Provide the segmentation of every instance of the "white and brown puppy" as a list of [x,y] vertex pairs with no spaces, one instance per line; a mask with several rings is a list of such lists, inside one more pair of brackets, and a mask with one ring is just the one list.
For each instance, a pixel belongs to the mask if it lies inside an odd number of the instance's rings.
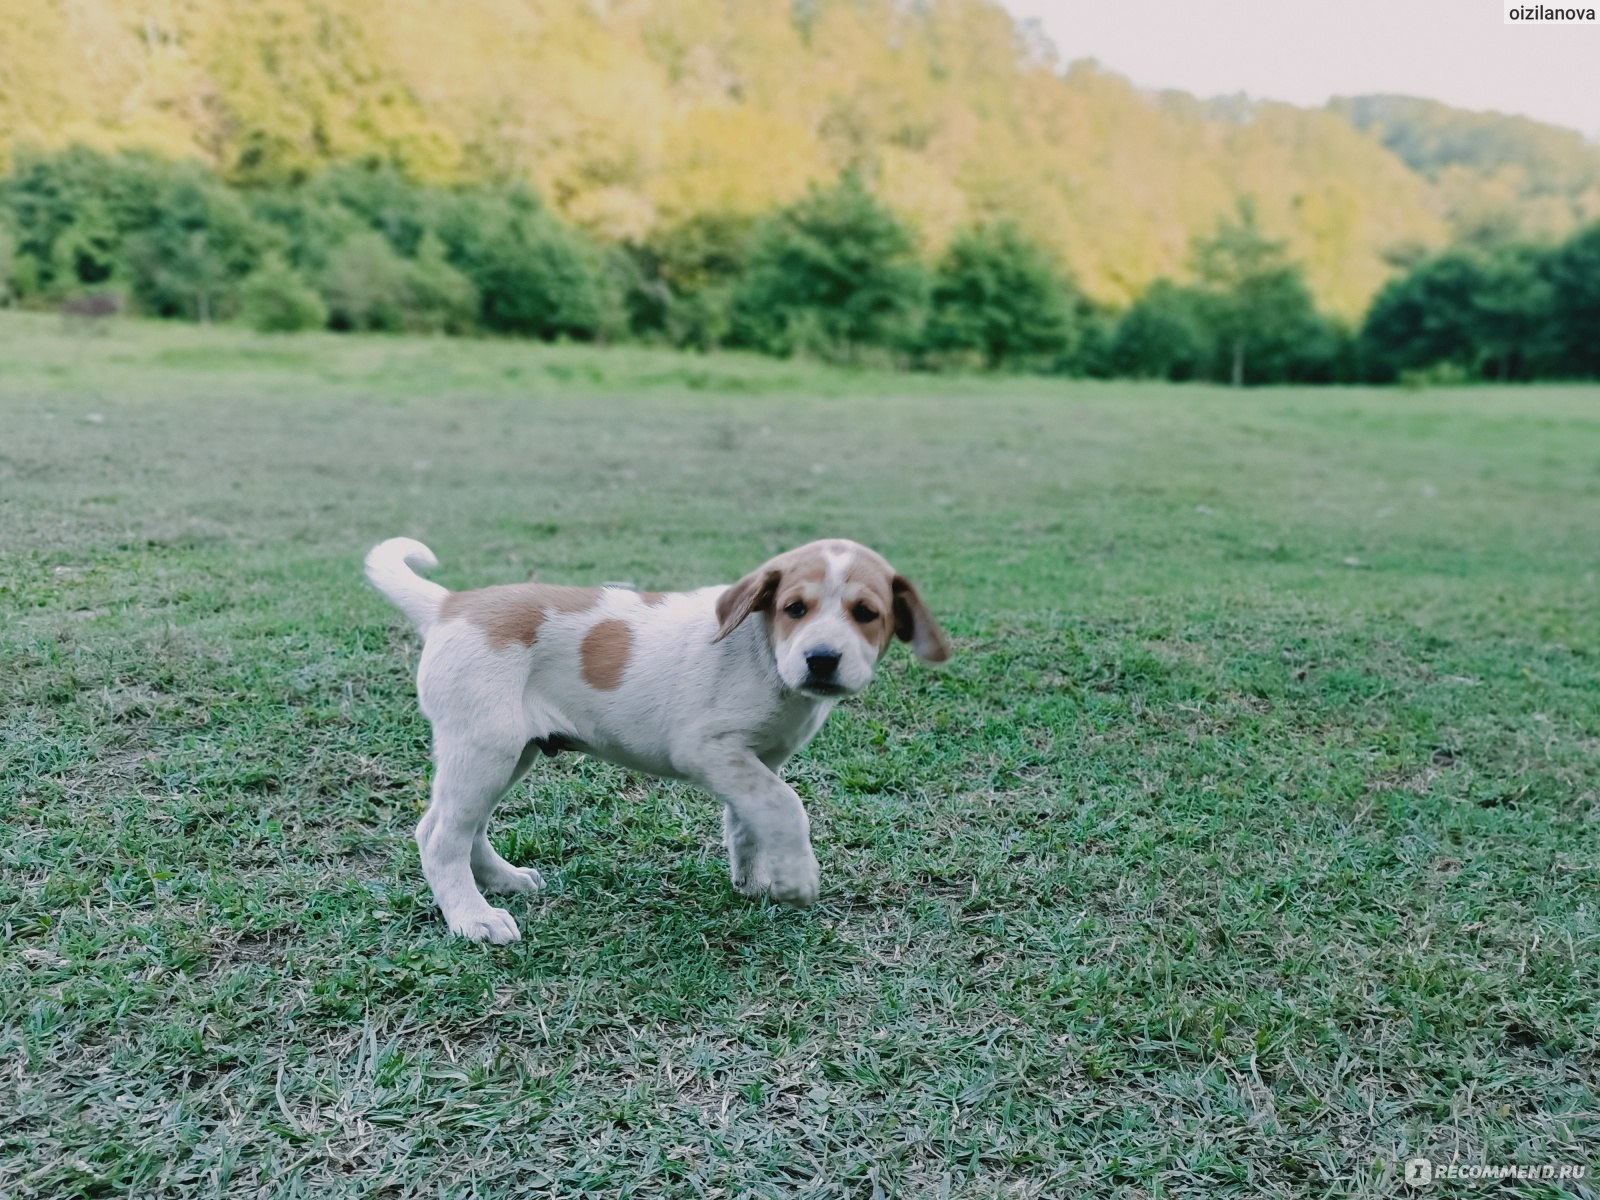
[[777,556],[734,584],[678,593],[636,592],[621,586],[584,588],[525,583],[452,593],[411,570],[437,566],[433,553],[417,541],[398,537],[379,544],[366,557],[366,574],[426,638],[418,674],[419,703],[433,730],[435,770],[431,802],[415,832],[424,873],[451,930],[472,939],[504,944],[521,936],[513,917],[482,894],[535,891],[544,884],[537,869],[512,866],[493,849],[485,833],[492,808],[540,754],[570,749],[658,776],[692,781],[722,799],[732,882],[742,894],[805,907],[817,900],[818,872],[803,804],[774,771],[812,738],[838,699],[862,690],[894,636],[910,643],[918,656],[934,663],[949,658],[949,642],[912,585],[866,546],[844,540],[818,541]]

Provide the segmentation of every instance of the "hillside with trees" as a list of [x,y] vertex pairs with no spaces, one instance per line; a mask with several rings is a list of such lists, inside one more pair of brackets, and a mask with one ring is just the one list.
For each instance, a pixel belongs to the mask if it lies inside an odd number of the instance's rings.
[[[354,0],[95,0],[71,5],[1,0],[0,172],[29,148],[137,148],[206,164],[229,184],[261,190],[307,182],[333,162],[384,164],[420,184],[525,183],[565,222],[600,245],[663,245],[714,222],[748,223],[852,172],[916,235],[915,254],[934,264],[963,230],[1011,228],[1042,248],[1093,304],[1127,306],[1159,278],[1200,285],[1192,248],[1250,196],[1261,231],[1301,267],[1316,305],[1346,322],[1358,319],[1401,262],[1442,250],[1456,233],[1496,227],[1555,241],[1600,214],[1600,151],[1576,136],[1537,125],[1370,97],[1317,110],[1144,91],[1090,63],[1061,64],[1051,47],[989,0],[412,0],[376,5]],[[985,355],[1018,353],[988,338]]]
[[1433,184],[1454,237],[1464,241],[1490,242],[1514,238],[1559,238],[1579,225],[1600,219],[1600,151],[1578,132],[1504,114],[1467,112],[1434,101],[1404,96],[1377,95],[1337,100],[1330,106],[1361,130],[1372,135]]

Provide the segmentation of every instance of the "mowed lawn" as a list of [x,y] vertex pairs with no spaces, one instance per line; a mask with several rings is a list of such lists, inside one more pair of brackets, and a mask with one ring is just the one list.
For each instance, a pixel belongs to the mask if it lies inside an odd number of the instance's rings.
[[[1128,1197],[1397,1195],[1401,1160],[1600,1164],[1600,388],[1227,391],[1097,382],[896,377],[756,360],[491,342],[292,337],[125,324],[103,337],[69,335],[53,318],[0,318],[0,1196],[11,1197]],[[546,894],[509,901],[525,938],[499,949],[452,939],[428,897],[410,836],[427,794],[427,734],[411,688],[418,640],[360,575],[364,550],[397,533],[428,541],[451,587],[521,580],[676,588],[734,579],[775,550],[828,534],[870,542],[917,582],[958,643],[948,667],[929,670],[896,646],[867,696],[843,705],[786,774],[808,803],[822,874],[821,904],[803,913],[749,903],[730,891],[710,798],[569,755],[540,763],[497,813],[495,844],[552,881]],[[1593,1190],[1523,1182],[1517,1195]]]

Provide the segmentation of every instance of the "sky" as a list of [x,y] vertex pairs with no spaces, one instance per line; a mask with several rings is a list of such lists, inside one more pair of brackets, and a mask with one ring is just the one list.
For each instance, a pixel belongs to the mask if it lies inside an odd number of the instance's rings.
[[[1466,108],[1524,115],[1600,137],[1600,25],[1505,25],[1502,0],[1001,0],[1017,18],[1038,18],[1065,61],[1091,57],[1142,87],[1182,89],[1203,97],[1244,92],[1254,97],[1318,106],[1332,96],[1384,92],[1423,96]],[[1547,5],[1596,4],[1597,0],[1536,0]]]

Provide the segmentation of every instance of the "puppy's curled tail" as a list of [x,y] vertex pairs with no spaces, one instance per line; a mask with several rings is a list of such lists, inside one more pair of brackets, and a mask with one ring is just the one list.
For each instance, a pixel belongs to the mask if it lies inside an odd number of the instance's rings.
[[365,558],[365,572],[369,581],[407,616],[420,633],[425,634],[437,618],[441,604],[450,593],[444,586],[420,577],[410,567],[415,566],[427,570],[438,566],[437,559],[427,547],[414,539],[399,537],[386,540],[373,548]]

